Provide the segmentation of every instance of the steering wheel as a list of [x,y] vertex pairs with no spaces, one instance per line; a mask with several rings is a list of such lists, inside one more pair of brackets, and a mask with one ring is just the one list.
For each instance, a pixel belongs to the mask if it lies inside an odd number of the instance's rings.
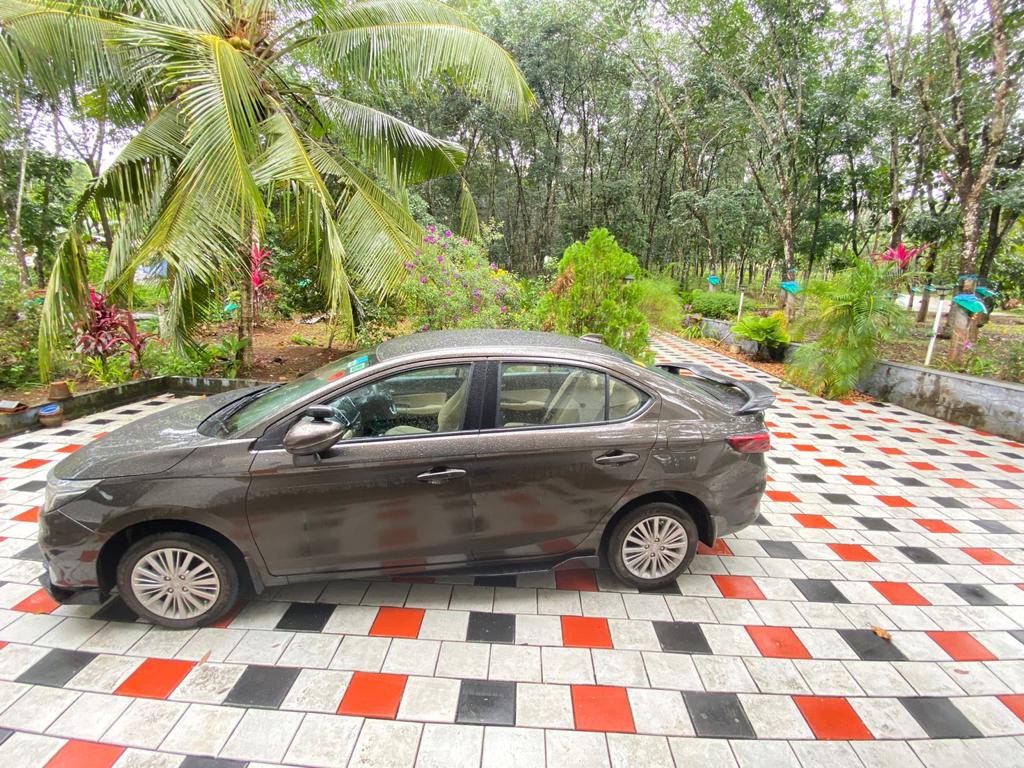
[[339,419],[346,428],[346,434],[358,436],[361,432],[362,426],[362,411],[358,404],[349,396],[345,395],[335,402],[334,409]]

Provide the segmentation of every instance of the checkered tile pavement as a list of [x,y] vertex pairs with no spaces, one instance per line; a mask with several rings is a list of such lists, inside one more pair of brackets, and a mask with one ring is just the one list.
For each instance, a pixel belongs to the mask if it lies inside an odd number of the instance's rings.
[[180,633],[137,623],[117,598],[104,606],[55,606],[40,589],[35,520],[46,470],[64,455],[139,415],[172,405],[169,395],[0,443],[0,767],[55,766],[231,766],[267,764],[310,766],[785,766],[955,766],[983,760],[1018,766],[1024,757],[1024,445],[878,403],[834,403],[814,398],[706,349],[664,335],[654,341],[660,356],[696,359],[731,375],[765,381],[780,394],[769,419],[774,441],[768,494],[759,523],[706,549],[671,589],[638,594],[601,571],[576,570],[508,576],[311,583],[270,590],[213,627]]

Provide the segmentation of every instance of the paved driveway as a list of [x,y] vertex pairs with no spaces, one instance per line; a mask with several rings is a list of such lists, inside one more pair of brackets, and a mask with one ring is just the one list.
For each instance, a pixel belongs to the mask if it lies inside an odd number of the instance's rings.
[[0,443],[0,766],[234,766],[249,762],[303,765],[476,766],[802,766],[1023,764],[1024,746],[1024,446],[882,404],[839,404],[812,398],[702,348],[662,336],[659,354],[696,357],[729,373],[768,380],[781,395],[771,419],[770,489],[760,523],[702,553],[674,588],[642,595],[623,587],[603,572],[575,571],[496,577],[319,583],[271,590],[213,628],[175,633],[135,622],[117,600],[103,607],[56,607],[39,588],[35,520],[45,473],[55,460],[119,425],[174,403],[166,396]]

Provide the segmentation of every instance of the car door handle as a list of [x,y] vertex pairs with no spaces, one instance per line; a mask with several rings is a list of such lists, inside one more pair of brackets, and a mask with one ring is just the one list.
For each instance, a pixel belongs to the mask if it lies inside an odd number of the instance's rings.
[[467,473],[465,469],[456,468],[438,467],[417,475],[417,480],[426,483],[435,485],[444,483],[459,478],[464,477]]
[[639,460],[639,454],[629,453],[618,451],[614,451],[598,457],[594,459],[594,464],[605,465],[622,465]]

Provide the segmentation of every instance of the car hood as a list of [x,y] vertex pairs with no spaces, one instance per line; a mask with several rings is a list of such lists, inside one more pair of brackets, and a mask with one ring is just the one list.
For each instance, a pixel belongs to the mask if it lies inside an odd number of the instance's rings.
[[197,430],[198,425],[210,414],[248,392],[250,387],[223,393],[181,404],[141,418],[121,427],[81,448],[55,466],[52,471],[54,476],[61,479],[97,479],[157,474],[170,470],[197,447],[216,442],[218,438],[201,435]]

